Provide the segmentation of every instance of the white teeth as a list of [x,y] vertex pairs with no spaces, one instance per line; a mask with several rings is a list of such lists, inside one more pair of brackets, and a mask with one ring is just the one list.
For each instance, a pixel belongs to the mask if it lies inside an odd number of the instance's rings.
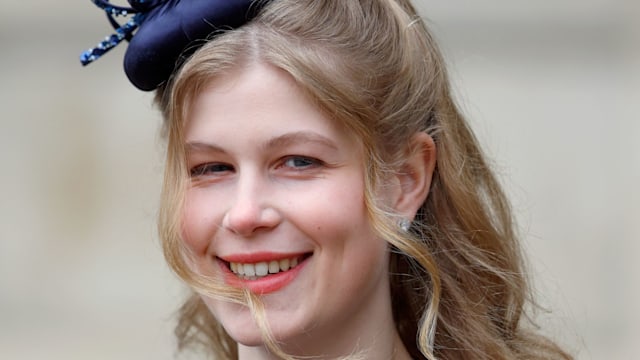
[[280,271],[280,267],[279,262],[274,260],[269,263],[269,267],[268,269],[269,273],[277,273]]
[[249,263],[240,263],[230,262],[229,265],[231,271],[240,277],[247,280],[255,280],[268,275],[269,274],[274,274],[291,269],[298,265],[299,261],[298,257],[288,259],[274,260],[269,262]]
[[244,275],[249,277],[257,275],[256,274],[254,264],[243,264],[244,271]]
[[265,262],[262,262],[255,264],[255,274],[258,276],[264,276],[268,274],[268,264]]
[[284,260],[280,260],[279,263],[281,271],[285,271],[289,269],[290,267],[290,260],[288,259],[282,259]]

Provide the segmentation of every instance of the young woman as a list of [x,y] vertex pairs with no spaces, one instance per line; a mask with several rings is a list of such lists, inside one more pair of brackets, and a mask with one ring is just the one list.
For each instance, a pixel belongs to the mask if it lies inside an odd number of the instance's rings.
[[[179,2],[132,2],[141,15],[123,29],[127,38],[135,25],[141,25],[127,50],[126,71],[133,83],[144,90],[156,90],[168,134],[168,151],[159,225],[167,262],[194,291],[182,308],[176,333],[181,347],[199,344],[218,359],[337,358],[386,359],[528,359],[571,358],[551,341],[535,333],[522,312],[530,296],[509,206],[471,131],[452,100],[443,61],[432,38],[408,0],[292,0],[212,2],[195,0]],[[207,19],[206,33],[189,34],[189,21]],[[84,57],[91,60],[104,52],[104,47]],[[193,38],[202,39],[194,52]],[[179,18],[179,32],[171,30]]]

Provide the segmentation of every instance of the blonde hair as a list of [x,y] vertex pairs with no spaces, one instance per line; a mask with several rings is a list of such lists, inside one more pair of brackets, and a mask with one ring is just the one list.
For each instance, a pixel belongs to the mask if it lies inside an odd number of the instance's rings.
[[[270,335],[257,298],[248,293],[230,289],[218,281],[195,274],[188,266],[189,255],[180,238],[180,217],[187,173],[182,146],[182,128],[194,97],[216,76],[254,61],[262,61],[288,72],[320,109],[343,124],[361,140],[366,156],[366,205],[375,230],[391,247],[390,277],[394,320],[403,342],[414,359],[527,359],[572,358],[550,340],[532,331],[523,312],[530,292],[523,269],[523,259],[515,232],[510,207],[475,138],[453,101],[443,60],[433,39],[408,0],[363,0],[359,1],[321,0],[277,0],[269,3],[253,21],[237,30],[229,31],[206,43],[188,59],[165,88],[158,89],[157,99],[167,121],[168,151],[159,222],[159,230],[167,260],[177,274],[199,293],[250,305],[265,335],[267,345],[283,357]],[[393,214],[376,202],[376,192],[388,173],[400,168],[407,153],[408,140],[417,132],[427,132],[433,137],[437,150],[437,163],[428,197],[420,209],[409,233],[398,231]],[[196,293],[183,305],[176,332],[181,348],[196,343],[204,345],[216,358],[233,359],[237,357],[237,346],[213,316]]]

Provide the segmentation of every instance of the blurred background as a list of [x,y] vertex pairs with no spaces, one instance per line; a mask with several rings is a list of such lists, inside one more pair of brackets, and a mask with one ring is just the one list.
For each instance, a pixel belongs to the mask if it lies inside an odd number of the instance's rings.
[[[160,116],[151,104],[152,97],[131,87],[121,69],[124,45],[85,69],[79,65],[78,55],[112,32],[103,15],[89,0],[41,1],[0,1],[0,342],[0,359],[174,359],[173,324],[184,290],[164,264],[155,228],[164,146],[159,135]],[[640,194],[640,21],[640,3],[632,0],[486,1],[424,1],[418,4],[437,37],[447,58],[459,101],[491,158],[513,201],[529,257],[539,301],[549,312],[538,313],[541,326],[581,359],[637,359],[640,335],[640,264]]]

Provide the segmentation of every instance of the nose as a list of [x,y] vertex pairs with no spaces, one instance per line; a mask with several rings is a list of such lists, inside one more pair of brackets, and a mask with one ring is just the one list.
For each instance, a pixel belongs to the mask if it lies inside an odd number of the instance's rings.
[[263,181],[255,177],[240,179],[235,187],[233,201],[223,218],[222,226],[229,231],[238,235],[245,237],[250,237],[256,233],[274,228],[281,222],[281,215],[273,206],[270,195],[272,192],[268,188]]

